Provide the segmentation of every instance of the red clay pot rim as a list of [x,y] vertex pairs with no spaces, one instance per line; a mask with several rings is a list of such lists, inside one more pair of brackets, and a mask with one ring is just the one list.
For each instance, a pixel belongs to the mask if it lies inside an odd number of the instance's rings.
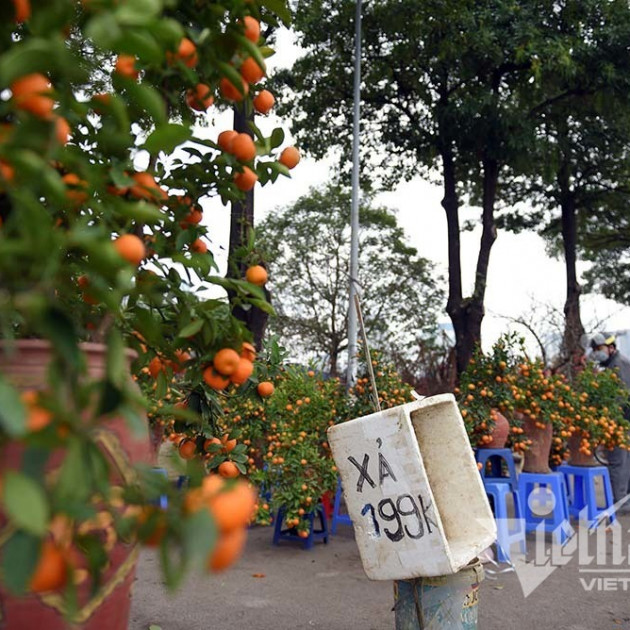
[[[34,338],[32,339],[0,339],[0,347],[5,348],[10,351],[12,348],[35,349],[43,350],[51,348],[52,343],[47,340]],[[94,342],[80,342],[78,345],[81,350],[90,354],[104,354],[107,350],[107,344]],[[138,357],[138,353],[129,347],[124,349],[125,356],[132,360]]]

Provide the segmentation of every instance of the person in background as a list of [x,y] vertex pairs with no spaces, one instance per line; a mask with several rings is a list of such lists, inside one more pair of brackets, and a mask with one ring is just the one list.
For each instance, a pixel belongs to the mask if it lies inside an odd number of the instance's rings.
[[[614,335],[607,336],[602,333],[596,333],[590,340],[591,353],[590,359],[598,363],[603,369],[618,369],[619,376],[626,387],[630,390],[630,360],[618,351]],[[616,447],[608,453],[608,465],[614,500],[616,504],[630,493],[630,451]],[[620,514],[630,514],[630,500],[619,509]],[[630,409],[626,407],[623,412],[626,419],[630,420]]]

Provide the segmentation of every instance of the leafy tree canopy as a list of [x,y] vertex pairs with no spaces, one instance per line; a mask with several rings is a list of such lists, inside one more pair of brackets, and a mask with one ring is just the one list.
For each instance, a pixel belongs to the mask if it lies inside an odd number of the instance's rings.
[[[331,372],[336,373],[339,354],[347,347],[347,332],[350,242],[350,193],[340,185],[331,184],[321,189],[312,189],[292,205],[273,212],[258,226],[257,233],[259,243],[268,253],[273,300],[278,316],[270,325],[280,335],[284,345],[302,352],[313,351],[328,358]],[[369,198],[360,205],[359,278],[363,312],[369,342],[374,348],[413,349],[431,337],[435,328],[437,315],[444,300],[432,263],[418,255],[417,250],[408,245],[394,214],[386,208],[374,206]]]

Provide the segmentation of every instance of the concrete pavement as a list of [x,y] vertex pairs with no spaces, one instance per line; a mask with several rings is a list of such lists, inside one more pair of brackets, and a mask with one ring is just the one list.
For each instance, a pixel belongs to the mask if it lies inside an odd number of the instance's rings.
[[[343,526],[327,545],[317,544],[310,552],[288,542],[276,547],[271,545],[272,527],[251,529],[245,555],[233,568],[222,574],[191,577],[174,597],[166,592],[161,582],[157,555],[148,549],[141,554],[133,596],[130,630],[147,630],[152,623],[166,630],[291,630],[307,628],[326,630],[382,630],[394,628],[392,582],[370,582],[364,575],[351,527]],[[585,567],[577,562],[578,551],[574,550],[571,562],[554,570],[532,594],[525,598],[518,578],[513,572],[487,577],[480,589],[479,630],[611,630],[630,629],[630,586],[624,591],[624,578],[630,583],[630,561],[612,565],[612,541],[604,540],[605,556]],[[628,552],[630,517],[622,517],[626,555]],[[530,539],[528,551],[534,547]],[[588,544],[595,544],[592,536]]]

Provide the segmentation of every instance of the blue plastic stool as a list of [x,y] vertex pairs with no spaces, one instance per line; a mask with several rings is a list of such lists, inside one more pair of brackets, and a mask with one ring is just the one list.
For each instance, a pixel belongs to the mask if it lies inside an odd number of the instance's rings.
[[[614,503],[608,467],[602,466],[591,467],[585,466],[573,466],[566,463],[558,467],[558,471],[564,474],[566,481],[568,497],[569,515],[575,518],[579,518],[581,512],[586,508],[589,529],[600,524],[602,519],[607,517],[611,523],[616,521],[616,515],[610,510]],[[596,477],[601,477],[603,482],[604,498],[604,506],[598,506],[595,484]]]
[[[534,531],[542,522],[545,532],[552,532],[559,544],[564,545],[574,533],[569,521],[569,512],[565,477],[562,472],[539,473],[532,473],[522,472],[518,480],[518,489],[525,517],[525,527],[527,532]],[[536,512],[532,509],[534,503],[538,503]]]
[[[512,451],[508,448],[494,449],[477,448],[475,454],[476,461],[481,464],[480,473],[483,479],[488,479],[494,482],[508,483],[513,491],[516,491],[518,486],[516,468]],[[508,476],[502,476],[502,467],[504,461],[508,471]],[[489,475],[487,469],[487,464],[489,461],[491,470]]]
[[[514,543],[518,543],[521,553],[526,554],[525,527],[523,516],[523,510],[518,491],[512,488],[511,484],[486,478],[484,484],[486,494],[492,498],[493,511],[497,527],[497,558],[499,562],[511,562],[511,548]],[[511,494],[513,498],[514,508],[514,519],[510,518],[507,507],[507,497]],[[514,523],[515,527],[510,529],[510,519]]]
[[[152,501],[151,503],[160,507],[160,509],[165,510],[168,508],[168,499],[167,495],[163,494],[159,498]],[[168,478],[168,473],[166,469],[157,467],[154,467],[153,470],[156,474],[160,474],[167,478]]]
[[338,479],[337,487],[333,506],[333,510],[331,522],[331,534],[336,534],[338,524],[352,525],[352,521],[349,515],[340,513],[341,500],[342,496],[342,490],[341,479]]
[[[304,515],[301,519],[309,521],[309,535],[305,538],[301,538],[297,532],[297,527],[287,527],[283,530],[283,523],[285,515],[285,509],[280,507],[275,522],[273,540],[273,545],[278,545],[281,540],[302,543],[305,549],[311,549],[314,545],[314,541],[323,539],[326,545],[328,541],[328,525],[327,520],[323,506],[320,503],[313,512]],[[316,514],[320,520],[320,529],[316,530],[314,521]]]

